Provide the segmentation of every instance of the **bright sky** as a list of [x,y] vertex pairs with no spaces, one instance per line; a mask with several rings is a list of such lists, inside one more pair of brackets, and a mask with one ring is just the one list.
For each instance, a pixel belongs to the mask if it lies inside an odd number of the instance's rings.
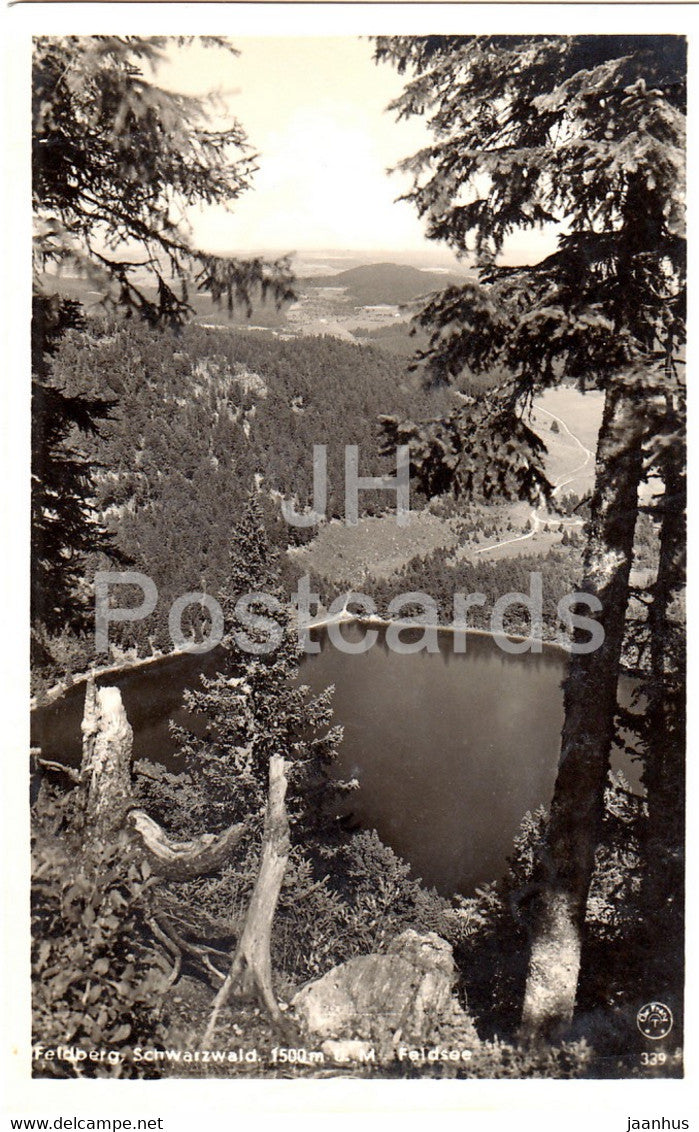
[[[287,38],[234,38],[239,56],[197,45],[176,51],[157,77],[163,85],[197,95],[218,90],[228,111],[241,121],[260,160],[253,188],[238,199],[232,214],[217,206],[191,216],[196,241],[211,251],[272,249],[287,251],[311,249],[364,250],[431,250],[439,256],[438,246],[423,237],[424,227],[411,204],[394,199],[408,187],[408,180],[386,169],[431,140],[421,120],[399,122],[384,108],[401,91],[404,81],[390,66],[373,64],[371,42],[357,38]],[[525,238],[540,249],[541,235]],[[517,249],[528,254],[520,239]]]

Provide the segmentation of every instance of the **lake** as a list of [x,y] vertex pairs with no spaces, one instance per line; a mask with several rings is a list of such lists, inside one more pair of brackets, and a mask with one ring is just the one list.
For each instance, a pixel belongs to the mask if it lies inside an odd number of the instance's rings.
[[[550,801],[555,780],[562,716],[562,682],[568,664],[561,649],[545,646],[541,654],[508,655],[488,636],[469,633],[466,654],[454,654],[452,634],[439,632],[440,653],[397,654],[387,648],[383,635],[367,653],[351,656],[333,647],[324,631],[317,631],[321,652],[302,661],[301,678],[316,692],[335,684],[335,721],[346,729],[336,773],[357,779],[361,787],[351,798],[351,815],[362,828],[376,829],[383,840],[410,863],[415,874],[444,893],[471,893],[477,885],[501,876],[524,813]],[[195,683],[199,673],[216,671],[216,651],[205,655],[172,657],[101,678],[99,683],[119,685],[134,734],[134,757],[163,761],[174,768],[174,746],[167,720],[186,721],[181,699],[185,688]],[[42,748],[44,756],[77,765],[80,755],[84,684],[77,684],[59,700],[32,712],[32,743]],[[639,764],[616,752],[613,765],[622,769],[634,788],[639,788]],[[360,639],[365,627],[350,623],[341,630],[350,641]],[[629,704],[631,681],[621,680],[621,701]],[[408,641],[412,629],[401,634]]]

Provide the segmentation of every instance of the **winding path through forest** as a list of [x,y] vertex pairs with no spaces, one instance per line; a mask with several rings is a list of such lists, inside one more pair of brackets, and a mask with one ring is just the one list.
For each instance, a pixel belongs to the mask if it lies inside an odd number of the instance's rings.
[[[560,479],[554,485],[552,495],[575,480],[594,457],[594,453],[573,433],[564,419],[539,405],[535,403],[533,407],[539,412],[544,414],[559,424],[583,454],[584,458],[580,464],[566,474],[566,478]],[[531,529],[523,534],[477,549],[473,555],[479,555],[519,541],[525,541],[532,538],[547,520],[541,517],[540,509],[532,509],[530,517]],[[568,525],[582,525],[583,519],[568,519]]]

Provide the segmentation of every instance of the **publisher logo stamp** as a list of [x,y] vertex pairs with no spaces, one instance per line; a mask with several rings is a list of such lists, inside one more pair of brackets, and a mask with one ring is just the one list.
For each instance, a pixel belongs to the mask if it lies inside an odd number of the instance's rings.
[[647,1038],[653,1040],[658,1040],[666,1036],[671,1031],[673,1024],[673,1016],[669,1007],[659,1002],[650,1002],[641,1007],[637,1015],[637,1023],[639,1031]]

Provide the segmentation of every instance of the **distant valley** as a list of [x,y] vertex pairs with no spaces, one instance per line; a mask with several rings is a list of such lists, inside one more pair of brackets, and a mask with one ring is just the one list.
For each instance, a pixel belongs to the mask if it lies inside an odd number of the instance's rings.
[[[420,333],[411,336],[411,320],[416,311],[416,301],[431,292],[466,282],[470,275],[467,269],[426,266],[395,262],[361,263],[331,255],[314,257],[307,252],[296,261],[298,299],[278,310],[272,302],[254,301],[250,319],[242,309],[229,314],[225,308],[215,305],[209,294],[195,294],[190,298],[195,310],[194,320],[207,328],[243,328],[268,331],[285,340],[302,336],[329,335],[350,342],[375,346],[389,353],[403,357],[411,356],[423,340]],[[89,281],[63,275],[58,283],[63,293],[82,302],[88,310],[96,308],[98,297]],[[351,262],[351,267],[342,269],[340,264]]]

